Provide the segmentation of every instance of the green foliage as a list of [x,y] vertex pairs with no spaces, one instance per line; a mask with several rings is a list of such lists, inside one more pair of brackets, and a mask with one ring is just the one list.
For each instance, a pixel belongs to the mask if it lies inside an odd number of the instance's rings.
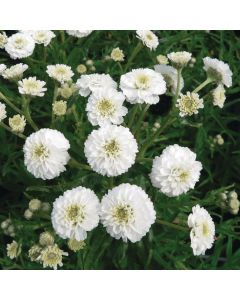
[[[234,216],[221,209],[217,204],[218,194],[223,191],[233,189],[240,191],[239,179],[240,175],[239,124],[240,82],[239,64],[240,54],[240,41],[239,34],[232,31],[155,31],[161,41],[156,51],[150,51],[147,47],[143,47],[129,64],[128,61],[138,42],[134,31],[95,31],[86,38],[78,39],[59,31],[48,47],[37,45],[32,56],[21,61],[29,65],[29,69],[24,73],[24,77],[34,76],[47,82],[47,91],[44,97],[34,99],[31,104],[31,112],[32,118],[40,128],[51,126],[52,103],[54,91],[54,83],[45,72],[47,65],[61,63],[69,64],[75,72],[73,80],[76,81],[80,76],[76,71],[77,65],[85,63],[86,59],[92,59],[97,73],[108,73],[118,82],[123,73],[134,68],[147,67],[151,68],[157,63],[156,56],[174,51],[190,51],[197,60],[192,68],[188,67],[183,70],[183,76],[185,83],[184,92],[193,90],[207,78],[203,68],[202,58],[206,56],[216,57],[228,63],[233,73],[233,86],[226,91],[227,99],[223,109],[212,105],[210,92],[214,85],[209,85],[199,93],[205,100],[205,107],[198,115],[182,119],[179,118],[158,135],[146,151],[143,159],[140,160],[126,173],[111,180],[83,167],[88,164],[83,151],[84,141],[93,128],[87,119],[85,110],[87,99],[77,94],[68,100],[68,115],[55,119],[54,127],[64,133],[71,145],[70,153],[73,158],[84,166],[67,166],[67,170],[57,178],[49,181],[34,178],[26,169],[23,163],[23,140],[0,128],[0,222],[10,217],[16,229],[16,235],[14,239],[22,244],[23,248],[21,255],[15,261],[6,256],[6,244],[13,240],[0,231],[0,265],[2,269],[41,269],[41,265],[30,261],[28,257],[29,247],[38,242],[39,234],[45,230],[52,230],[49,215],[36,215],[30,220],[26,220],[23,215],[28,206],[29,199],[36,198],[51,203],[66,190],[80,185],[93,189],[100,199],[108,189],[121,183],[127,182],[139,185],[146,191],[152,200],[159,219],[185,228],[187,217],[194,205],[199,204],[207,209],[213,218],[216,226],[216,241],[212,249],[206,252],[206,256],[194,257],[190,245],[189,232],[158,223],[154,224],[148,234],[139,242],[134,244],[112,239],[101,225],[88,234],[85,249],[75,253],[68,250],[66,241],[56,237],[57,244],[65,251],[69,252],[69,257],[63,259],[63,269],[239,269],[240,221],[239,215]],[[195,189],[180,197],[170,198],[164,195],[151,185],[149,178],[153,158],[161,153],[166,146],[174,143],[191,148],[203,165],[201,177]],[[152,106],[145,116],[146,126],[140,125],[138,140],[140,146],[153,135],[153,123],[164,121],[164,116],[168,114],[171,98],[163,95],[159,104]],[[22,100],[17,90],[17,85],[0,78],[0,91],[16,105],[21,108]],[[125,55],[125,61],[120,63],[103,59],[116,47],[122,48]],[[10,66],[16,63],[10,59],[5,51],[0,51],[0,62]],[[224,144],[211,146],[211,138],[220,133],[224,139]],[[124,120],[127,125],[133,108],[128,102],[129,113]],[[28,136],[33,130],[27,125],[24,135]],[[8,117],[15,114],[11,108],[7,107]],[[143,108],[138,108],[137,119],[140,115]],[[94,72],[88,66],[88,74]],[[138,124],[134,123],[132,129]]]

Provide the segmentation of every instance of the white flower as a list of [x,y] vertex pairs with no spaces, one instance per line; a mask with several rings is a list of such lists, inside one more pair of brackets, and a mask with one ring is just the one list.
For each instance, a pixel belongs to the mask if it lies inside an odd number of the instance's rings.
[[160,188],[160,191],[170,197],[178,196],[186,192],[194,187],[200,176],[200,172],[202,169],[202,164],[196,160],[196,154],[186,147],[182,147],[176,144],[175,145],[171,145],[164,149],[161,155],[154,158],[153,163],[152,170],[150,176],[151,181],[154,187]]
[[111,236],[117,239],[122,238],[125,243],[129,240],[134,243],[141,240],[143,236],[145,236],[150,229],[151,225],[155,222],[156,217],[156,213],[154,209],[153,205],[150,199],[143,189],[135,185],[133,185],[126,183],[128,184],[122,184],[116,187],[109,191],[103,198],[101,202],[100,217],[103,225]]
[[65,191],[63,195],[57,198],[53,204],[53,210],[51,215],[52,223],[54,229],[59,236],[64,239],[69,238],[77,240],[78,241],[87,239],[87,232],[91,230],[98,226],[99,220],[99,200],[93,191],[87,188],[79,186],[79,187],[69,190]]
[[85,97],[89,95],[91,92],[95,92],[103,88],[103,87],[108,88],[117,88],[117,83],[107,74],[92,74],[90,75],[83,75],[77,80],[76,85],[79,89],[79,93],[80,95]]
[[221,108],[223,108],[226,98],[225,94],[225,90],[222,84],[220,84],[212,91],[213,99],[213,105],[217,106]]
[[31,77],[27,78],[22,79],[24,80],[18,81],[18,89],[20,94],[25,94],[31,96],[37,96],[42,97],[44,96],[44,92],[48,89],[44,87],[46,83],[47,82],[41,81],[36,79],[36,77]]
[[169,60],[170,60],[173,66],[178,69],[183,67],[186,66],[191,59],[192,54],[188,52],[184,51],[179,51],[181,52],[174,52],[170,53],[167,55]]
[[1,32],[0,35],[0,49],[3,49],[5,46],[7,42],[8,38],[9,37],[7,37],[5,32]]
[[55,65],[51,65],[47,66],[47,73],[49,76],[50,77],[56,80],[61,83],[72,80],[71,79],[71,78],[74,74],[71,69],[71,67],[63,64],[57,64]]
[[53,31],[49,30],[29,30],[25,31],[22,31],[23,33],[28,34],[34,39],[35,43],[40,44],[44,44],[44,46],[48,46],[51,41],[51,39],[55,37],[55,35]]
[[193,93],[187,92],[187,94],[185,95],[181,94],[179,99],[177,99],[177,102],[176,107],[178,107],[180,112],[181,113],[179,113],[181,117],[188,116],[190,116],[194,114],[198,114],[198,111],[199,109],[204,107],[203,103],[203,99],[199,98],[199,96],[197,93]]
[[152,31],[148,30],[138,30],[136,31],[137,35],[137,39],[138,37],[143,43],[144,44],[151,50],[155,50],[159,44],[159,42],[158,38]]
[[3,72],[2,74],[3,78],[10,80],[20,80],[22,78],[24,71],[28,69],[28,65],[21,63],[14,65],[9,68],[6,68]]
[[210,215],[207,211],[206,209],[202,208],[198,205],[197,205],[192,208],[192,212],[188,217],[188,225],[191,229],[192,227],[190,234],[191,242],[191,246],[193,250],[193,254],[196,255],[204,255],[206,250],[211,248],[214,242],[215,232],[215,226],[213,221]]
[[0,122],[2,122],[7,116],[6,109],[6,105],[5,104],[0,102]]
[[219,84],[222,84],[226,86],[227,87],[231,87],[232,85],[232,72],[229,67],[229,65],[215,58],[214,58],[207,57],[203,58],[204,65],[204,69],[207,73],[207,74],[211,79],[215,81]]
[[162,65],[167,65],[169,62],[167,56],[163,55],[162,56],[161,54],[156,57],[156,58],[159,64]]
[[114,61],[118,62],[119,61],[124,61],[124,55],[123,50],[122,50],[118,47],[116,48],[114,48],[111,53],[111,57]]
[[[154,66],[155,71],[161,74],[163,77],[166,83],[168,89],[174,94],[176,93],[177,87],[177,71],[174,67],[165,65],[166,64],[160,64]],[[184,85],[183,77],[181,75],[180,80],[180,91],[183,89]]]
[[9,118],[9,125],[13,132],[22,133],[24,130],[26,125],[26,121],[25,117],[18,114],[16,115],[15,115],[11,118]]
[[[50,267],[56,270],[58,266],[62,267],[63,265],[62,260],[63,256],[68,256],[68,253],[60,249],[57,244],[53,244],[55,245],[50,245],[44,248],[40,251],[40,255],[36,258],[36,261],[40,261],[43,265],[43,268]],[[34,258],[33,253],[28,253]],[[35,252],[37,252],[37,250],[35,247]]]
[[62,133],[56,130],[43,128],[32,134],[27,138],[23,148],[24,154],[24,162],[26,167],[29,172],[33,174],[37,178],[48,179],[52,179],[60,175],[61,172],[65,171],[65,167],[70,157],[67,151],[70,147],[69,141],[66,139]]
[[85,37],[91,34],[92,32],[92,30],[66,30],[67,33],[72,36],[79,38]]
[[16,33],[9,37],[6,46],[5,44],[5,49],[12,59],[23,58],[30,56],[33,52],[35,47],[35,43],[33,39],[30,35],[22,33]]
[[21,251],[21,244],[19,244],[15,241],[11,242],[13,243],[7,244],[7,256],[11,259],[17,258],[20,255]]
[[86,109],[88,118],[92,125],[98,125],[102,126],[108,124],[115,124],[119,125],[123,122],[123,118],[127,113],[128,109],[122,105],[126,97],[121,93],[114,89],[110,88],[104,88],[95,92],[89,97]]
[[2,75],[6,68],[7,68],[5,64],[0,64],[0,75]]
[[101,127],[97,130],[93,130],[86,140],[85,145],[84,151],[87,158],[88,162],[93,170],[103,175],[112,176],[117,176],[121,174],[126,172],[135,162],[136,154],[138,150],[137,142],[132,134],[129,129],[121,126],[111,125],[106,125],[103,127]]
[[67,102],[62,100],[58,101],[54,101],[52,105],[53,113],[58,116],[62,116],[66,114],[67,108]]
[[164,80],[162,75],[150,69],[146,68],[144,69],[133,69],[132,71],[125,74],[121,76],[120,83],[120,87],[125,95],[128,101],[132,104],[139,103],[156,104],[160,100],[159,95],[166,93],[166,84]]

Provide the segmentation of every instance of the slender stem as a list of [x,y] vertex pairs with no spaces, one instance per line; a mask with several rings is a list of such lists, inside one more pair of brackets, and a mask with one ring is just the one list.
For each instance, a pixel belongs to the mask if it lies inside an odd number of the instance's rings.
[[186,227],[184,227],[170,222],[159,219],[156,219],[156,223],[159,224],[167,226],[171,228],[186,232],[187,232],[190,230]]
[[0,92],[0,99],[1,99],[14,110],[18,113],[22,115],[23,113],[20,109],[15,106],[9,99]]
[[132,126],[134,121],[135,117],[136,114],[138,109],[138,105],[136,104],[135,104],[131,111],[130,120],[129,118],[128,126],[130,130]]
[[[58,93],[58,88],[57,84],[55,84],[54,89],[53,95],[53,99],[52,104],[56,101]],[[54,128],[55,120],[54,111],[53,113],[53,108],[52,108],[51,123],[51,128]]]
[[12,129],[8,126],[2,122],[0,122],[0,126],[2,127],[13,134],[25,140],[26,138],[26,136],[21,133],[19,133],[12,131]]
[[213,81],[212,79],[208,78],[204,81],[204,82],[200,84],[197,88],[193,90],[193,93],[197,93],[198,92],[202,89],[207,85]]
[[180,85],[181,79],[182,69],[178,69],[177,72],[177,86],[175,96],[173,98],[173,106],[172,108],[173,112],[175,111],[176,107],[176,102],[179,96],[180,92]]
[[140,115],[137,123],[135,128],[133,132],[133,135],[134,133],[136,138],[137,138],[139,133],[139,130],[141,126],[142,122],[144,119],[146,113],[150,106],[150,104],[146,104],[146,105],[142,111]]
[[134,49],[130,57],[127,62],[127,63],[124,68],[124,72],[125,72],[129,69],[128,68],[136,56],[142,48],[143,46],[142,42],[139,41],[137,45]]
[[32,120],[29,107],[30,102],[30,98],[26,98],[25,97],[21,98],[23,99],[23,113],[26,119],[33,129],[36,131],[38,130],[38,128],[34,121]]
[[80,163],[73,158],[71,156],[71,158],[68,163],[68,164],[70,167],[75,168],[87,170],[92,170],[91,167],[85,164]]
[[170,115],[168,115],[164,124],[154,132],[154,134],[149,137],[145,142],[142,147],[140,152],[138,156],[139,159],[141,159],[143,158],[146,151],[154,142],[157,136],[161,134],[169,125],[173,123],[176,119],[175,117],[171,118]]

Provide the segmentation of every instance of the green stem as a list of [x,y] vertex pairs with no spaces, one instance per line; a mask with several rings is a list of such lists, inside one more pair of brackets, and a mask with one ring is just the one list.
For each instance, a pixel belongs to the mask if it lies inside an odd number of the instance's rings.
[[139,117],[138,121],[134,130],[133,131],[134,136],[135,134],[136,139],[137,139],[139,132],[142,122],[144,119],[146,113],[150,106],[150,104],[146,104]]
[[26,138],[26,136],[21,133],[19,133],[12,131],[12,129],[8,126],[2,122],[0,122],[0,126],[7,130],[8,131],[21,138],[25,140]]
[[71,158],[68,163],[69,166],[73,168],[88,170],[92,170],[91,167],[85,164],[80,163],[73,158],[71,156]]
[[140,152],[138,156],[139,159],[141,159],[143,158],[146,151],[154,142],[157,136],[163,132],[169,125],[173,123],[176,119],[175,117],[171,118],[170,115],[168,115],[164,124],[154,132],[154,134],[149,137],[145,142],[142,147]]
[[212,79],[208,78],[204,81],[204,82],[200,84],[197,88],[193,90],[193,93],[197,93],[198,92],[202,89],[207,85],[212,82]]
[[136,56],[142,48],[143,46],[142,42],[139,41],[137,45],[133,51],[129,59],[128,60],[128,61],[124,68],[124,74],[128,69],[128,68]]
[[156,223],[159,224],[167,226],[171,228],[186,232],[187,232],[190,230],[186,227],[184,227],[170,222],[159,219],[156,219]]
[[26,98],[25,97],[21,98],[23,99],[23,113],[26,119],[31,126],[35,131],[38,131],[38,128],[34,121],[32,120],[29,107],[30,102],[30,98]]
[[138,105],[136,104],[135,104],[131,111],[130,120],[129,118],[128,126],[130,130],[132,126],[134,121],[135,117],[136,114],[138,109]]
[[22,110],[21,110],[14,105],[9,99],[0,92],[0,99],[1,99],[14,110],[18,113],[22,115],[23,114]]

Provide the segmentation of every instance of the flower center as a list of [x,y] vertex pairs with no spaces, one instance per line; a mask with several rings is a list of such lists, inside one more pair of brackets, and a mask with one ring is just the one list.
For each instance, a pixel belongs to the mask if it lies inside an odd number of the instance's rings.
[[63,67],[59,67],[56,69],[56,73],[59,75],[65,75],[66,73],[66,69]]
[[174,170],[173,168],[172,174],[176,179],[178,181],[183,183],[187,181],[189,177],[189,173],[187,171],[180,168],[175,168]]
[[14,42],[15,48],[19,49],[23,48],[23,47],[25,43],[23,39],[21,38],[17,38]]
[[37,88],[38,88],[38,86],[37,82],[32,81],[28,81],[26,84],[26,88],[31,89],[29,90],[33,90]]
[[77,225],[77,223],[82,223],[85,218],[85,213],[84,215],[83,207],[81,205],[77,204],[71,204],[66,210],[66,215],[65,215],[67,220],[71,222],[73,225]]
[[124,204],[120,204],[114,208],[113,211],[112,216],[117,223],[121,225],[125,224],[125,225],[132,221],[134,216],[133,211],[133,209],[129,206],[131,205]]
[[115,107],[113,103],[109,100],[107,99],[103,99],[99,101],[97,105],[97,110],[99,111],[100,115],[104,117],[108,117],[112,116],[115,111]]
[[143,89],[145,89],[149,88],[150,84],[150,79],[147,75],[143,74],[137,76],[135,84],[137,88],[145,90]]
[[189,115],[192,115],[198,108],[198,104],[193,97],[185,96],[183,96],[179,104],[179,107],[181,111]]
[[39,144],[38,146],[37,144],[33,150],[33,151],[32,155],[33,159],[45,159],[49,157],[49,151],[47,147],[42,144]]
[[151,41],[152,39],[153,41],[153,37],[149,32],[146,36],[147,39]]
[[210,231],[209,228],[208,223],[203,223],[202,226],[202,232],[205,237],[209,235]]
[[111,140],[104,145],[104,147],[103,147],[107,155],[110,156],[116,157],[119,153],[120,151],[120,147],[118,142],[114,139]]

